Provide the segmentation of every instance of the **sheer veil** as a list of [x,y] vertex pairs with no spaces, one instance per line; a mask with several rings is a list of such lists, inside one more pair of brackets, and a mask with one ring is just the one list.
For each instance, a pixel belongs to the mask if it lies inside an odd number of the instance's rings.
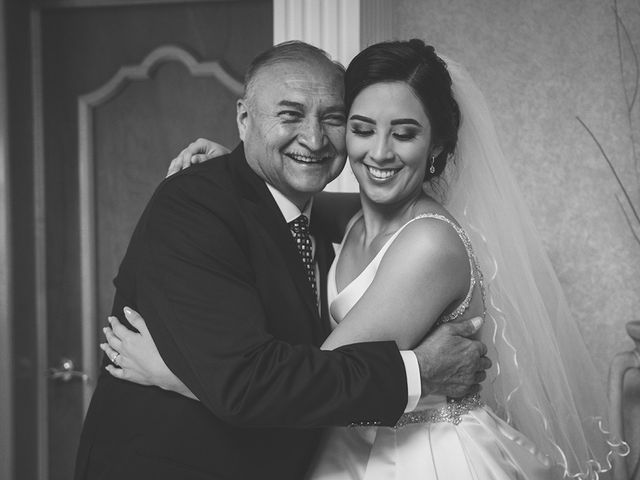
[[612,455],[627,455],[629,446],[611,437],[606,430],[607,400],[604,389],[575,322],[549,259],[542,246],[531,218],[505,160],[484,98],[465,69],[455,62],[445,59],[452,78],[454,95],[460,107],[462,118],[455,158],[445,172],[446,194],[438,196],[469,234],[483,274],[487,298],[487,312],[482,334],[494,364],[483,387],[482,396],[495,412],[527,436],[564,471],[564,478],[597,479],[600,474],[611,469]]

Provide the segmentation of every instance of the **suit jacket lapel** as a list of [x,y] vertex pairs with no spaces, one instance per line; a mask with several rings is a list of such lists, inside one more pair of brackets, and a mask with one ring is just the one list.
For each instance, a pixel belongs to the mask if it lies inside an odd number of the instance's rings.
[[331,243],[325,239],[319,227],[312,220],[311,227],[311,233],[314,237],[316,246],[315,253],[315,257],[320,275],[320,283],[321,287],[320,291],[321,313],[322,332],[323,338],[327,338],[331,331],[328,309],[327,286],[327,277],[328,271],[334,258],[334,251]]
[[279,246],[292,279],[300,295],[316,321],[320,321],[313,292],[306,277],[303,264],[288,226],[273,197],[266,186],[264,180],[257,175],[249,166],[244,155],[243,145],[241,143],[231,154],[231,171],[237,187],[242,195],[251,205],[255,213],[255,217]]

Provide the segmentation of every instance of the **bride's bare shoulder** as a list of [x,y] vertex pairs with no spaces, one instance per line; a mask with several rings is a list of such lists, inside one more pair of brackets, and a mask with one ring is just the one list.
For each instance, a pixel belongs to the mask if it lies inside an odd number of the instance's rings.
[[414,270],[425,277],[442,279],[446,277],[446,282],[451,290],[460,293],[466,292],[470,271],[467,250],[457,231],[449,222],[457,226],[456,220],[444,207],[429,205],[429,207],[416,212],[414,217],[418,217],[407,225],[400,233],[390,247],[382,261],[380,267],[383,271],[400,270],[405,276]]

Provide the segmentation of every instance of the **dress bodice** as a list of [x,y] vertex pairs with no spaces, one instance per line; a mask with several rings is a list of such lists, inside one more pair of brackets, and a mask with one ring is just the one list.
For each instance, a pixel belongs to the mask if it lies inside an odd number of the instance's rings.
[[427,213],[416,216],[399,228],[385,243],[379,251],[362,272],[339,292],[337,291],[336,270],[341,254],[344,243],[352,227],[363,215],[362,210],[352,218],[347,226],[343,242],[339,247],[334,261],[329,270],[327,292],[332,330],[343,319],[363,295],[374,279],[382,259],[393,242],[410,223],[422,219],[433,219],[446,222],[455,230],[463,243],[467,252],[471,272],[468,292],[464,299],[455,310],[439,319],[437,323],[445,323],[459,318],[469,307],[476,284],[479,283],[484,300],[484,291],[482,283],[482,276],[477,264],[471,243],[465,231],[450,219],[442,215],[434,213]]

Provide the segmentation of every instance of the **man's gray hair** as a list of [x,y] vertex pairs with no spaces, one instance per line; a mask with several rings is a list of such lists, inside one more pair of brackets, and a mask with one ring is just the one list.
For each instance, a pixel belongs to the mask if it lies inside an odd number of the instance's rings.
[[346,69],[338,62],[332,60],[328,53],[317,47],[301,41],[294,40],[280,43],[271,47],[254,58],[247,70],[244,79],[244,96],[246,100],[249,96],[252,85],[259,71],[268,66],[280,63],[293,62],[307,63],[315,61],[332,65],[335,69],[338,76],[343,77]]

